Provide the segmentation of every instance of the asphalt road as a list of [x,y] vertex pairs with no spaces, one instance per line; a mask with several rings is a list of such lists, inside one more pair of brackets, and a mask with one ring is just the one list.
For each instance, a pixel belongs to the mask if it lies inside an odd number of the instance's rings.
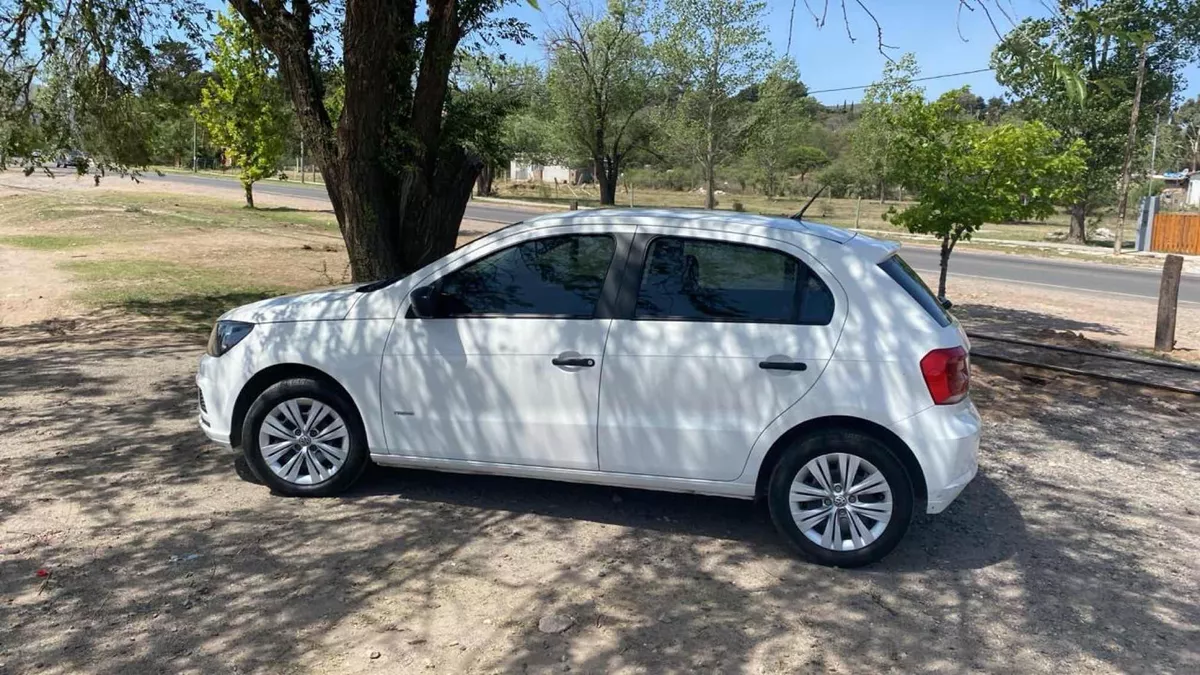
[[[951,276],[961,276],[1090,293],[1152,299],[1157,299],[1161,275],[1159,271],[1100,264],[1062,261],[1011,255],[960,251],[953,254],[950,270]],[[470,203],[466,211],[466,219],[506,224],[545,213],[540,210],[488,203]],[[254,186],[257,193],[316,198],[326,198],[322,187],[272,181]],[[901,255],[916,269],[924,273],[936,274],[938,267],[938,252],[934,249],[906,245]],[[199,175],[173,174],[161,178],[150,173],[143,178],[150,182],[164,180],[203,185],[229,186],[229,179]],[[1200,305],[1200,277],[1185,275],[1181,284],[1179,297],[1181,304]]]

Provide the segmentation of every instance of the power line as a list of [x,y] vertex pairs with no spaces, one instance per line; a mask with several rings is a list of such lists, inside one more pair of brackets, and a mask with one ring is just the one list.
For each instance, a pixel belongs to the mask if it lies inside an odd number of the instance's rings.
[[[986,72],[994,70],[991,66],[986,68],[924,77],[913,78],[909,81],[915,82],[932,80]],[[868,84],[866,85],[860,85],[844,87],[815,90],[810,90],[806,93],[813,94],[864,89],[872,85]]]

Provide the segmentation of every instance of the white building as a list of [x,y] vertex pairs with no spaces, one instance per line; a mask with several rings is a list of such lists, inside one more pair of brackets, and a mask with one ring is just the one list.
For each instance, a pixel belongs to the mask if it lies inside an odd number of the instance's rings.
[[510,180],[549,183],[562,183],[577,184],[591,181],[591,170],[586,168],[572,168],[562,165],[542,165],[512,160],[510,164]]

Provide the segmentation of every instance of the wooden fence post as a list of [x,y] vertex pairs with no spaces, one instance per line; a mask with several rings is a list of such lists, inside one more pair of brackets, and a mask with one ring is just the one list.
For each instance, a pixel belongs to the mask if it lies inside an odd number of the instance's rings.
[[855,220],[854,229],[856,230],[859,228],[861,207],[862,199],[860,195],[856,200],[855,213]]
[[1164,265],[1160,288],[1155,340],[1155,351],[1168,352],[1173,350],[1175,342],[1176,321],[1179,287],[1181,278],[1183,259],[1181,255],[1168,255]]
[[579,204],[578,200],[571,200],[570,204],[569,209],[573,211],[578,210],[579,206]]

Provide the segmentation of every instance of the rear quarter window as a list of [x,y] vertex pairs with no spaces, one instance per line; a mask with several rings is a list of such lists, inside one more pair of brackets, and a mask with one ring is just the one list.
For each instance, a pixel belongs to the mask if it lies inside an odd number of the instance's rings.
[[951,317],[917,273],[898,255],[893,255],[879,264],[880,268],[906,291],[940,326],[945,327],[951,324]]

